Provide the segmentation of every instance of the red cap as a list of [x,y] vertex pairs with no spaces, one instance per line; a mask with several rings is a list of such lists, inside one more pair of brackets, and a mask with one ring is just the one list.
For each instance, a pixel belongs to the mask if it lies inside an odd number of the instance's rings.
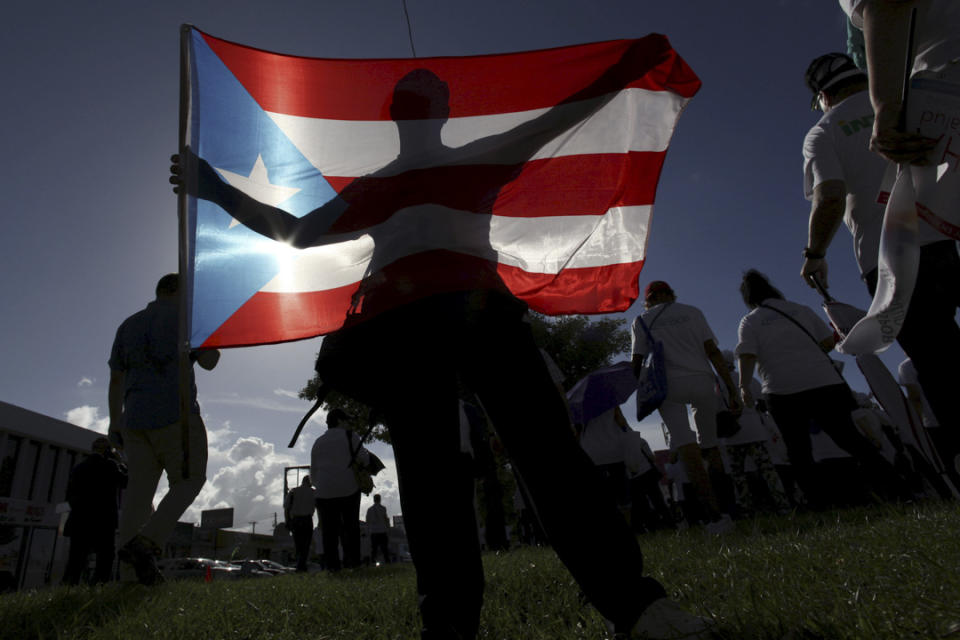
[[647,286],[645,290],[645,299],[649,299],[654,293],[665,292],[671,294],[675,293],[666,281],[661,281],[651,281]]

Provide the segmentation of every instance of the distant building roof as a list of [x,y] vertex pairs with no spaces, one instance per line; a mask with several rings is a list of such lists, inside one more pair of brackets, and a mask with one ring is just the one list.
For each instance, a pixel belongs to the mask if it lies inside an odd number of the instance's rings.
[[5,402],[0,401],[0,430],[42,441],[81,450],[89,450],[94,439],[102,434],[89,429],[77,426],[55,418],[28,410]]

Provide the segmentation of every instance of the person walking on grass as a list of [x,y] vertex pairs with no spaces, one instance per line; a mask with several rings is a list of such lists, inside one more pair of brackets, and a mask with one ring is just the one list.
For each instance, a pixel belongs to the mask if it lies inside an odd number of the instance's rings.
[[[140,583],[150,585],[164,581],[155,561],[180,517],[197,496],[206,479],[207,455],[207,435],[196,398],[196,389],[191,365],[187,384],[192,395],[185,446],[180,414],[179,337],[179,274],[167,274],[156,285],[156,299],[144,309],[126,319],[117,330],[110,358],[109,410],[110,422],[108,434],[112,442],[125,453],[130,474],[119,523],[119,561],[132,566]],[[214,369],[219,359],[218,350],[193,351],[190,358],[206,370]],[[166,472],[169,488],[154,511],[153,502],[160,477]],[[186,450],[188,467],[183,469]]]
[[[370,455],[362,445],[359,437],[350,428],[350,417],[341,409],[333,409],[327,416],[327,430],[315,441],[311,451],[311,463],[310,476],[316,487],[315,495],[327,570],[335,572],[344,568],[357,568],[360,563],[360,539],[359,514],[361,493],[350,464],[354,456],[360,464],[367,464]],[[341,545],[343,552],[342,564],[338,549]]]
[[306,572],[309,556],[310,547],[314,532],[313,517],[315,502],[315,492],[309,475],[303,477],[301,485],[290,490],[285,498],[284,505],[285,519],[288,529],[293,535],[297,558],[297,572]]
[[[759,475],[766,486],[767,492],[777,513],[786,515],[791,509],[790,501],[765,445],[769,437],[769,433],[763,424],[755,402],[752,406],[744,405],[738,421],[740,428],[736,433],[722,440],[729,464],[729,475],[733,483],[736,501],[743,512],[749,514],[757,511],[758,505],[749,486],[745,470],[747,458],[752,459]],[[733,351],[724,350],[723,355],[732,376],[736,373]],[[752,378],[751,383],[752,396],[755,401],[760,399],[761,389],[759,382]]]
[[[669,447],[684,463],[698,497],[706,511],[708,531],[720,534],[733,528],[729,514],[722,513],[710,476],[718,477],[724,473],[717,435],[717,414],[720,403],[715,391],[716,373],[729,389],[735,388],[713,333],[700,309],[690,305],[679,303],[673,290],[665,281],[652,281],[645,289],[646,310],[632,324],[633,364],[637,372],[647,351],[648,341],[640,323],[645,323],[653,338],[663,343],[667,375],[667,397],[658,410],[670,437]],[[736,415],[740,410],[740,401],[736,393],[730,392],[726,403]],[[692,407],[699,439],[689,423],[688,406]],[[704,459],[708,462],[709,472],[704,468]]]
[[739,361],[739,387],[744,406],[753,406],[755,401],[751,386],[754,370],[758,371],[767,405],[783,436],[797,480],[812,506],[825,506],[828,502],[829,488],[822,485],[815,471],[810,432],[810,422],[815,423],[840,447],[856,459],[864,476],[876,492],[889,499],[908,497],[895,469],[857,429],[850,416],[857,405],[849,387],[828,354],[835,344],[834,332],[810,308],[789,301],[757,270],[749,270],[744,275],[740,289],[744,302],[751,311],[740,322],[736,351]]
[[376,560],[377,550],[381,552],[384,564],[389,564],[391,560],[389,549],[388,537],[389,529],[389,518],[386,509],[382,504],[380,494],[375,494],[373,497],[374,504],[367,510],[365,519],[371,539],[371,553],[370,558],[372,563]]
[[[820,56],[811,62],[806,73],[806,81],[823,115],[807,134],[803,146],[805,195],[811,202],[808,237],[801,274],[810,286],[828,286],[827,251],[842,221],[849,229],[860,274],[871,296],[875,295],[880,280],[879,257],[885,205],[877,202],[888,161],[868,148],[874,116],[867,76],[844,54],[832,53]],[[955,319],[960,300],[960,260],[955,241],[923,219],[918,219],[919,260],[916,281],[897,341],[914,362],[920,383],[940,424],[960,434],[960,407],[954,397],[960,382],[960,329]]]
[[106,583],[112,579],[115,545],[115,538],[118,522],[118,493],[128,485],[128,469],[117,457],[108,439],[104,437],[98,437],[93,441],[91,454],[71,470],[67,487],[67,501],[70,506],[69,516],[64,526],[63,536],[70,539],[69,556],[63,579],[64,584],[77,585],[86,566],[89,554],[93,553],[97,556],[93,583]]

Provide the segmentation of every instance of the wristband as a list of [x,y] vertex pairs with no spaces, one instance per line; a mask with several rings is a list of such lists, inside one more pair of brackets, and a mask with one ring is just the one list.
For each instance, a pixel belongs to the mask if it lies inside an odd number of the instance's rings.
[[802,253],[803,257],[809,259],[825,259],[825,254],[820,252],[816,252],[812,250],[808,247],[805,247]]

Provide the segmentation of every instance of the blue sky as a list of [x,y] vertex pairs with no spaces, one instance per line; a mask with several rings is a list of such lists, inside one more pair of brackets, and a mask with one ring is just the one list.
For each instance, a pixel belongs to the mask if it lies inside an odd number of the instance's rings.
[[[101,428],[106,411],[107,359],[117,324],[150,301],[158,276],[177,269],[176,200],[167,183],[168,157],[177,149],[179,24],[189,22],[214,35],[264,49],[315,57],[405,57],[411,54],[400,0],[181,1],[72,3],[60,0],[50,3],[16,3],[0,27],[0,48],[6,61],[2,176],[5,230],[0,236],[4,309],[0,319],[0,399],[51,416]],[[702,308],[723,349],[735,347],[737,324],[746,311],[737,290],[742,271],[753,266],[767,273],[788,298],[819,308],[819,297],[798,278],[809,207],[802,195],[800,142],[817,117],[811,110],[802,74],[812,57],[845,48],[845,19],[834,1],[813,0],[722,3],[692,0],[505,1],[407,0],[418,56],[496,53],[663,33],[703,80],[703,87],[680,120],[659,186],[642,285],[655,278],[669,281],[682,301]],[[194,508],[235,505],[238,525],[254,520],[266,523],[279,508],[282,466],[307,463],[306,449],[286,450],[286,442],[307,405],[294,395],[310,376],[319,338],[298,343],[226,351],[216,371],[198,373],[200,399],[211,436],[210,481]],[[866,308],[870,301],[857,273],[848,232],[841,229],[830,252],[831,290],[836,298]],[[390,514],[399,512],[395,483],[388,476],[381,485]],[[656,415],[640,426],[655,447],[662,444]],[[904,356],[896,346],[883,359],[893,367]],[[308,446],[323,428],[312,424],[301,443]],[[848,376],[855,389],[867,389],[858,373]],[[631,319],[640,311],[637,305],[622,316]],[[389,450],[377,449],[389,463]]]

